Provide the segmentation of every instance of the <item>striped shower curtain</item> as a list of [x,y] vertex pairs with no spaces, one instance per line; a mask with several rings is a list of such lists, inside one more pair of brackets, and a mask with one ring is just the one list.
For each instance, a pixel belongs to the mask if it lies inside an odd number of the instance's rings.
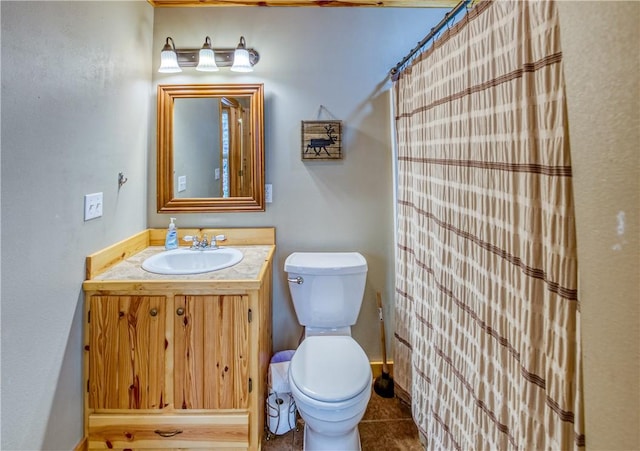
[[414,419],[430,450],[574,449],[584,447],[581,362],[580,306],[577,294],[577,267],[572,186],[562,60],[556,6],[549,1],[481,1],[416,59],[394,82],[398,152],[398,255],[396,271],[394,365],[397,393],[411,402]]

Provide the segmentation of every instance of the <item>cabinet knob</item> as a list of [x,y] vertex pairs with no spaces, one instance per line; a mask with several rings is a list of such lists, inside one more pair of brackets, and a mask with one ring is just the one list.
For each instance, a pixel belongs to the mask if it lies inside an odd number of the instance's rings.
[[153,317],[157,316],[158,312],[158,310],[156,308],[152,308],[149,313]]
[[177,315],[182,316],[184,313],[184,308],[181,308],[181,307],[176,310]]

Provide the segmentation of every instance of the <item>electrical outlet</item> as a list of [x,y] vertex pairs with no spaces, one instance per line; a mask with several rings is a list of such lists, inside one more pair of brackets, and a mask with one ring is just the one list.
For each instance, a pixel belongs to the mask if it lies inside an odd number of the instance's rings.
[[272,184],[265,184],[265,202],[268,203],[272,203]]
[[86,221],[100,217],[103,215],[103,192],[89,194],[84,196],[84,220]]

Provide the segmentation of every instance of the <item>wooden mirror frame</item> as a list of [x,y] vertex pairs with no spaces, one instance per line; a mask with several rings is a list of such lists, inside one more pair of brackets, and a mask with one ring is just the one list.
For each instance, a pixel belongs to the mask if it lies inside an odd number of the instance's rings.
[[[264,194],[264,89],[263,84],[195,84],[193,85],[158,85],[157,96],[157,207],[158,213],[243,212],[265,211]],[[253,179],[252,196],[223,198],[174,198],[173,166],[174,162],[173,135],[173,123],[174,101],[178,98],[227,97],[241,97],[249,97],[252,139],[253,165],[251,169]]]

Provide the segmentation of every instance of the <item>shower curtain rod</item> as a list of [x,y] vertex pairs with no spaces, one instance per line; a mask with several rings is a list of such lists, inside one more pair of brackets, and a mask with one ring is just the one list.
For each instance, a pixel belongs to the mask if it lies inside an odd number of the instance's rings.
[[394,79],[398,76],[404,64],[412,58],[417,53],[445,26],[463,9],[467,7],[468,4],[472,2],[472,0],[461,0],[457,5],[453,7],[451,11],[447,12],[444,17],[436,26],[432,28],[428,35],[419,42],[416,47],[411,50],[407,55],[390,70],[390,73]]

